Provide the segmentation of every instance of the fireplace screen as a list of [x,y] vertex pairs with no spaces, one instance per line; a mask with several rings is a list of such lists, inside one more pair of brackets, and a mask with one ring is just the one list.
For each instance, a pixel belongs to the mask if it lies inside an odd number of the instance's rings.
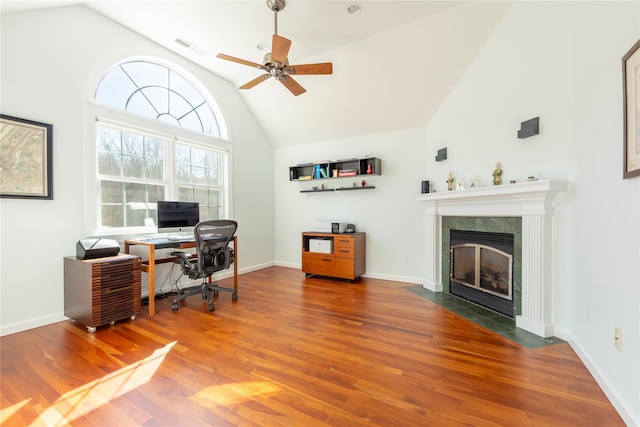
[[468,244],[451,245],[451,267],[450,280],[455,283],[482,291],[492,295],[511,300],[512,296],[512,255],[492,247],[480,244]]

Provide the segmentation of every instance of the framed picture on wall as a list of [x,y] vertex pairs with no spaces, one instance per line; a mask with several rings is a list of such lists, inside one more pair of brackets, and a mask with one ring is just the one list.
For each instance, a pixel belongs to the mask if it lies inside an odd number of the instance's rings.
[[52,190],[52,125],[0,114],[0,197],[7,198],[28,198],[53,200]]
[[622,61],[623,69],[623,112],[624,133],[623,160],[624,164],[623,168],[623,178],[630,178],[636,176],[640,176],[640,39],[634,45],[624,56]]

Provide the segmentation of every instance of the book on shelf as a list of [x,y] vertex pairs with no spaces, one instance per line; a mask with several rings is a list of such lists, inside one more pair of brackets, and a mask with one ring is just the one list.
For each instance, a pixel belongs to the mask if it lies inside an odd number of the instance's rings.
[[350,176],[354,176],[358,175],[358,171],[354,169],[346,169],[338,171],[338,177]]
[[298,180],[310,180],[311,178],[311,176],[309,175],[302,175],[304,176],[300,176],[299,175]]

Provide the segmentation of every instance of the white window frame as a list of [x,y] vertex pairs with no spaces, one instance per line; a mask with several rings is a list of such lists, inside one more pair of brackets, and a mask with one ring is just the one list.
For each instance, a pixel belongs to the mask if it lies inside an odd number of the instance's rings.
[[[88,236],[125,236],[151,234],[157,234],[157,228],[148,226],[138,227],[104,228],[99,226],[100,206],[100,191],[97,170],[97,152],[96,141],[97,129],[100,124],[159,138],[226,153],[223,160],[224,178],[222,197],[223,206],[222,217],[227,218],[233,217],[231,196],[232,192],[232,144],[229,140],[219,137],[214,137],[130,113],[126,111],[105,106],[94,101],[89,101],[87,108],[89,122],[87,128],[87,159],[85,172],[86,214],[88,220],[86,227]],[[171,187],[167,199],[175,198],[176,186],[172,165],[165,164],[165,170],[168,174]],[[216,115],[217,120],[222,120],[222,116]]]

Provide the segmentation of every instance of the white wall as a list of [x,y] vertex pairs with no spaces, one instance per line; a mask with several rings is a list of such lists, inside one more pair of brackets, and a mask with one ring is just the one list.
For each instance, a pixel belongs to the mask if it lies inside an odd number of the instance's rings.
[[[100,76],[114,62],[130,55],[150,55],[173,61],[202,81],[221,105],[226,116],[233,143],[233,217],[238,221],[239,266],[241,270],[272,264],[274,259],[273,228],[273,149],[233,85],[179,57],[85,7],[75,6],[1,15],[1,76],[2,114],[53,124],[53,201],[0,199],[1,250],[0,255],[0,319],[1,333],[6,334],[64,319],[63,312],[63,257],[75,254],[75,243],[92,231],[86,226],[84,190],[85,170],[87,163],[87,147],[95,141],[87,129],[93,118],[87,115],[85,109]],[[260,215],[255,215],[255,206],[261,206]],[[257,175],[270,179],[254,179]],[[160,275],[155,286],[164,278]]]
[[[356,223],[357,231],[366,232],[367,276],[420,283],[425,275],[424,267],[420,260],[420,254],[424,253],[424,224],[422,211],[415,201],[415,197],[420,191],[420,183],[427,175],[426,161],[425,128],[406,130],[286,148],[276,149],[275,180],[277,213],[275,227],[277,239],[276,250],[276,261],[282,265],[301,267],[301,232],[308,230],[312,222],[327,221]],[[318,183],[301,181],[289,181],[288,168],[299,163],[317,161],[368,157],[379,157],[382,161],[382,176],[365,176],[366,183],[377,188],[369,190],[337,192],[299,193],[304,189],[309,189]],[[327,185],[334,188],[361,184],[363,177],[328,180]],[[409,254],[410,262],[404,262],[404,254]]]
[[[448,170],[460,177],[479,176],[481,185],[490,185],[496,160],[503,162],[503,182],[526,179],[530,175],[571,181],[570,190],[557,200],[554,230],[553,300],[556,334],[569,340],[629,425],[640,424],[640,272],[638,266],[640,258],[640,178],[622,180],[622,95],[621,58],[640,36],[640,8],[638,2],[515,2],[426,128],[323,142],[312,146],[284,148],[276,150],[276,261],[284,265],[300,265],[300,233],[315,219],[355,221],[367,235],[367,275],[419,282],[425,279],[420,259],[426,255],[420,239],[424,231],[419,203],[415,201],[421,178],[435,181],[437,191],[444,191]],[[313,184],[287,181],[287,166],[310,161],[367,155],[379,156],[383,162],[383,175],[373,180],[376,190],[341,193],[300,194],[299,189]],[[540,135],[521,140],[516,137],[521,121],[540,116]],[[612,343],[615,325],[623,329],[623,352],[618,352]],[[435,162],[436,151],[448,147],[448,161]],[[400,256],[411,252],[412,263],[404,264]],[[401,108],[382,103],[379,108]]]

